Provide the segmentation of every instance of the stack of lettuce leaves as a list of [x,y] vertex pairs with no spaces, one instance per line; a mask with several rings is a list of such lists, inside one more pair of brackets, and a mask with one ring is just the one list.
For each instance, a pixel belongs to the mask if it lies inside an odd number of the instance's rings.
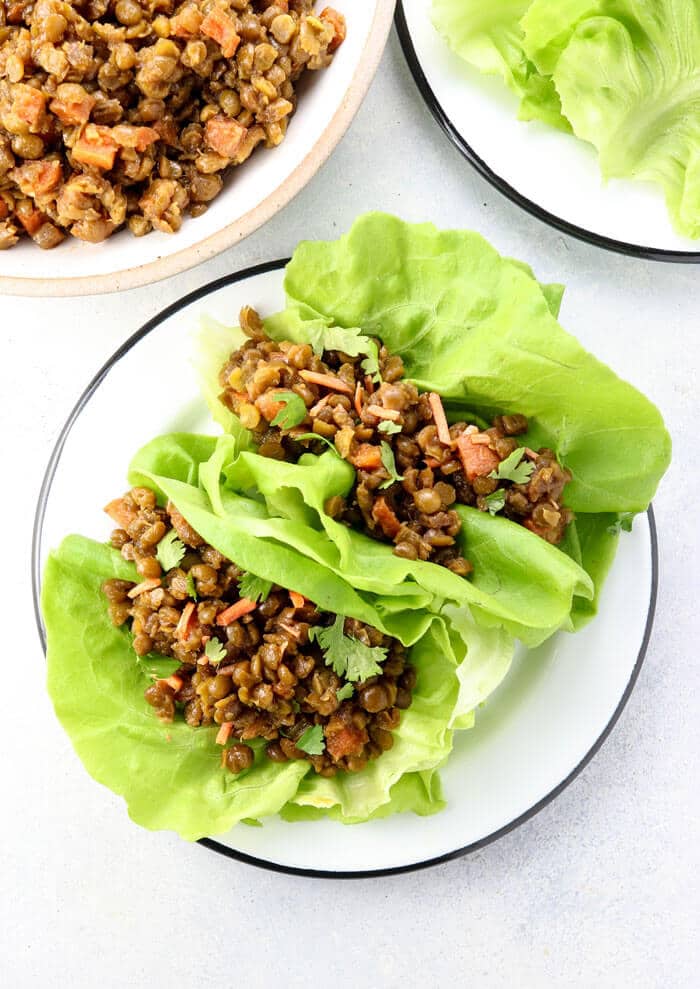
[[433,23],[457,54],[484,73],[500,74],[519,99],[521,120],[537,119],[573,133],[598,149],[602,174],[608,178],[635,178],[661,184],[673,224],[681,235],[700,238],[700,0],[495,0],[433,0]]
[[142,696],[153,675],[166,676],[179,664],[159,656],[135,657],[128,630],[111,626],[100,584],[109,577],[136,580],[135,568],[109,546],[72,535],[47,559],[41,601],[47,631],[49,688],[57,714],[90,774],[126,799],[131,817],[144,827],[172,829],[189,839],[227,831],[236,823],[278,814],[291,821],[326,815],[348,824],[407,810],[426,815],[444,806],[437,769],[450,755],[454,731],[473,727],[476,710],[508,672],[516,640],[534,647],[559,630],[575,631],[593,616],[622,530],[647,507],[670,460],[670,441],[657,408],[588,352],[556,322],[562,288],[538,284],[528,266],[503,258],[478,234],[408,224],[384,214],[367,214],[340,241],[300,243],[285,271],[286,309],[265,321],[270,337],[311,343],[316,349],[363,347],[374,336],[403,358],[407,380],[440,394],[450,417],[484,423],[497,414],[524,412],[531,423],[524,444],[551,447],[573,476],[565,500],[577,515],[558,548],[509,520],[461,505],[462,539],[475,573],[467,580],[433,563],[399,559],[390,547],[336,522],[324,513],[325,499],[351,490],[354,469],[331,450],[286,464],[259,456],[250,435],[219,401],[218,369],[243,340],[242,332],[204,319],[198,358],[203,392],[223,435],[172,434],[158,437],[137,453],[129,468],[128,483],[150,486],[162,500],[170,499],[200,536],[246,571],[300,593],[325,610],[371,624],[407,645],[419,676],[411,707],[403,712],[394,747],[357,773],[322,779],[305,760],[273,764],[258,747],[253,767],[235,777],[220,766],[215,727],[192,728],[183,722],[161,725]]

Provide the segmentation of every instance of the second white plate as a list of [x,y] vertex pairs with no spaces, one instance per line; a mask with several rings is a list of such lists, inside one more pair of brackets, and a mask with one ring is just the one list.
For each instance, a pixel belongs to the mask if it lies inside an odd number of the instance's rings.
[[564,232],[601,247],[648,259],[700,263],[700,243],[676,234],[669,218],[661,190],[655,184],[621,180],[603,181],[593,146],[539,122],[526,123],[517,119],[518,101],[499,78],[484,76],[453,53],[430,21],[432,0],[399,0],[395,19],[403,49],[419,89],[438,123],[474,167],[492,184],[522,208]]

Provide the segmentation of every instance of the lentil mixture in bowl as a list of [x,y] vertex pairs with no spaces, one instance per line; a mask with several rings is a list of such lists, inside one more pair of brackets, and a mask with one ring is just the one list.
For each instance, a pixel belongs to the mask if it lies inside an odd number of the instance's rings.
[[255,149],[280,146],[297,103],[297,82],[306,71],[326,68],[347,34],[344,16],[329,6],[315,13],[312,0],[85,0],[18,0],[0,5],[0,249],[12,248],[25,234],[44,250],[58,246],[67,234],[89,243],[99,243],[124,226],[138,237],[154,230],[177,233],[186,216],[200,217],[222,190],[227,173],[247,160]]
[[402,357],[390,354],[378,339],[371,344],[372,353],[347,354],[336,350],[315,353],[311,345],[269,339],[259,314],[249,306],[240,312],[240,327],[250,339],[230,355],[220,372],[221,401],[252,432],[260,455],[276,459],[296,461],[307,450],[319,453],[329,446],[356,469],[356,481],[348,497],[333,496],[324,504],[327,514],[380,540],[392,543],[398,557],[433,561],[464,577],[473,569],[458,543],[462,523],[456,507],[463,505],[509,518],[555,546],[562,540],[573,513],[561,503],[570,475],[551,449],[520,447],[517,438],[528,431],[528,419],[520,414],[499,415],[487,429],[465,420],[449,423],[439,394],[421,393],[413,383],[405,381]]
[[136,566],[141,583],[111,578],[102,585],[114,626],[129,625],[135,654],[173,657],[182,665],[169,677],[156,679],[145,691],[145,698],[164,723],[181,717],[192,727],[219,725],[216,741],[223,746],[221,764],[234,774],[252,767],[255,753],[246,742],[264,742],[266,756],[275,763],[305,758],[322,777],[333,777],[340,770],[356,773],[393,746],[393,731],[411,702],[417,674],[408,661],[405,647],[397,640],[357,620],[321,612],[302,595],[248,575],[200,537],[171,503],[161,508],[152,489],[136,487],[104,509],[120,525],[111,535],[111,545]]

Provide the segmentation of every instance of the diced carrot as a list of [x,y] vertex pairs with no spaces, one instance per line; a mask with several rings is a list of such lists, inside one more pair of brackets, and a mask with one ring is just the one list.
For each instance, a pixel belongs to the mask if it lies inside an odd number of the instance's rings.
[[233,158],[247,135],[247,128],[234,119],[219,114],[207,120],[205,127],[205,138],[209,146],[220,155],[227,158]]
[[401,525],[397,516],[387,502],[385,498],[380,496],[375,502],[372,508],[372,517],[380,526],[383,532],[387,537],[392,538],[399,532]]
[[335,732],[326,734],[326,748],[329,754],[336,760],[340,759],[348,755],[357,754],[362,750],[366,740],[366,733],[354,726],[346,726]]
[[324,387],[353,396],[353,390],[351,386],[336,376],[308,370],[301,370],[299,373],[302,378],[309,383],[315,384],[321,387]]
[[137,126],[126,124],[120,124],[111,128],[110,133],[110,137],[120,146],[143,152],[152,144],[159,140],[160,136],[159,131],[151,127],[141,126]]
[[306,600],[304,596],[298,592],[290,591],[289,594],[290,598],[295,609],[301,609],[305,604]]
[[220,8],[214,6],[201,22],[200,31],[218,43],[221,47],[224,57],[232,58],[240,43],[240,37],[236,31],[235,22]]
[[386,420],[397,421],[400,417],[400,411],[385,408],[384,407],[372,404],[367,407],[367,411],[378,418]]
[[380,447],[366,443],[361,443],[355,454],[350,457],[351,462],[356,468],[368,470],[378,468],[382,466]]
[[176,694],[181,688],[183,683],[182,678],[176,675],[171,675],[170,677],[166,678],[164,682],[168,684],[171,688]]
[[94,97],[90,94],[80,85],[69,83],[58,85],[56,95],[49,104],[49,109],[64,125],[69,126],[81,125],[87,123],[96,101]]
[[[285,407],[285,402],[276,401],[272,393],[267,392],[262,394],[255,400],[255,404],[269,424],[279,412]],[[247,395],[244,397],[247,399]]]
[[119,146],[112,138],[109,127],[93,124],[88,124],[74,145],[72,151],[73,157],[79,162],[101,170],[108,170],[112,168]]
[[196,37],[200,30],[203,18],[202,14],[194,4],[188,4],[179,11],[175,16],[170,19],[170,26],[171,34],[177,37],[184,38],[191,38]]
[[255,610],[257,606],[256,602],[247,598],[242,598],[218,614],[216,621],[217,625],[222,626],[226,626],[234,622],[245,615]]
[[500,461],[498,455],[487,446],[474,444],[470,436],[461,435],[456,442],[460,459],[462,463],[467,480],[471,483],[476,477],[488,475],[493,470],[497,468]]
[[28,234],[33,237],[37,232],[46,220],[46,216],[39,210],[32,207],[23,207],[16,210],[17,217]]
[[319,15],[321,20],[330,24],[334,29],[334,35],[328,47],[329,52],[335,51],[342,43],[345,40],[347,31],[346,26],[346,22],[344,16],[332,8],[326,7]]
[[129,591],[127,597],[134,599],[142,593],[153,589],[157,587],[161,586],[161,579],[156,577],[152,578],[148,578],[138,584]]
[[136,518],[137,512],[135,508],[131,508],[126,505],[123,496],[112,501],[105,506],[103,510],[114,521],[122,528],[126,529],[131,522]]
[[17,84],[12,91],[13,101],[11,110],[20,120],[29,125],[30,129],[38,129],[45,111],[47,96],[38,90],[25,84]]
[[436,427],[439,441],[445,445],[449,446],[452,442],[447,421],[445,412],[440,397],[437,393],[429,393],[428,400],[432,412]]
[[12,177],[17,183],[24,194],[33,197],[41,197],[55,189],[61,182],[63,175],[60,162],[56,160],[48,161],[31,161],[13,170]]
[[426,466],[432,469],[436,469],[441,466],[440,461],[434,458],[430,457],[425,457],[424,460]]
[[0,198],[0,220],[6,219],[9,214],[9,208],[6,203],[4,199]]
[[233,728],[233,722],[224,722],[221,726],[216,736],[216,744],[223,745],[226,743],[231,735]]
[[362,413],[362,403],[363,391],[361,383],[358,381],[356,386],[354,400],[354,407],[359,417]]
[[182,640],[187,637],[191,620],[196,607],[193,601],[189,601],[185,606],[175,629],[175,638]]

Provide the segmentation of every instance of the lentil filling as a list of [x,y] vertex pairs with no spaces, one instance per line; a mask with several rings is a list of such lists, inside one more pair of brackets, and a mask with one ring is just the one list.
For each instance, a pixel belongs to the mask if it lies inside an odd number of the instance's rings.
[[[110,579],[102,585],[114,626],[130,623],[134,651],[141,657],[152,652],[178,660],[181,665],[171,677],[157,680],[145,690],[145,698],[165,723],[182,716],[190,726],[220,725],[217,741],[222,745],[222,765],[235,774],[252,766],[255,751],[245,742],[264,739],[266,756],[276,762],[305,758],[321,776],[332,777],[340,770],[357,772],[394,745],[392,731],[398,727],[402,711],[410,706],[417,675],[400,642],[355,619],[345,618],[341,628],[345,637],[372,650],[381,663],[381,673],[353,682],[329,668],[315,630],[327,630],[338,620],[298,594],[273,585],[259,603],[240,595],[243,572],[214,548],[206,544],[171,503],[162,508],[149,488],[134,488],[104,509],[119,526],[111,534],[111,543],[125,559],[135,563],[141,582]],[[183,553],[177,564],[164,571],[157,553],[163,539],[179,539]],[[306,743],[315,734],[316,745]]]
[[[507,517],[552,544],[559,544],[574,514],[562,504],[563,492],[571,477],[551,449],[520,447],[516,438],[528,430],[528,419],[520,414],[498,415],[486,430],[464,420],[449,425],[439,395],[419,392],[415,385],[403,379],[403,360],[376,341],[380,381],[365,373],[362,365],[367,355],[354,356],[333,350],[316,355],[310,345],[269,340],[258,312],[246,306],[240,312],[240,325],[249,340],[232,354],[220,371],[221,400],[252,433],[261,455],[294,462],[308,449],[321,454],[328,444],[355,468],[356,479],[348,498],[330,497],[324,507],[330,516],[377,539],[393,543],[395,555],[412,560],[429,560],[465,577],[473,568],[456,543],[462,522],[454,506],[465,505]],[[291,424],[290,393],[303,403]],[[290,409],[285,425],[278,422],[283,409]]]
[[315,14],[312,0],[12,0],[0,5],[0,249],[12,248],[25,233],[44,249],[56,247],[68,233],[87,242],[100,242],[125,225],[137,237],[155,229],[170,234],[180,229],[185,215],[200,216],[221,191],[226,171],[246,161],[258,145],[273,149],[282,142],[297,102],[296,83],[305,71],[326,68],[346,34],[344,17],[329,7]]

